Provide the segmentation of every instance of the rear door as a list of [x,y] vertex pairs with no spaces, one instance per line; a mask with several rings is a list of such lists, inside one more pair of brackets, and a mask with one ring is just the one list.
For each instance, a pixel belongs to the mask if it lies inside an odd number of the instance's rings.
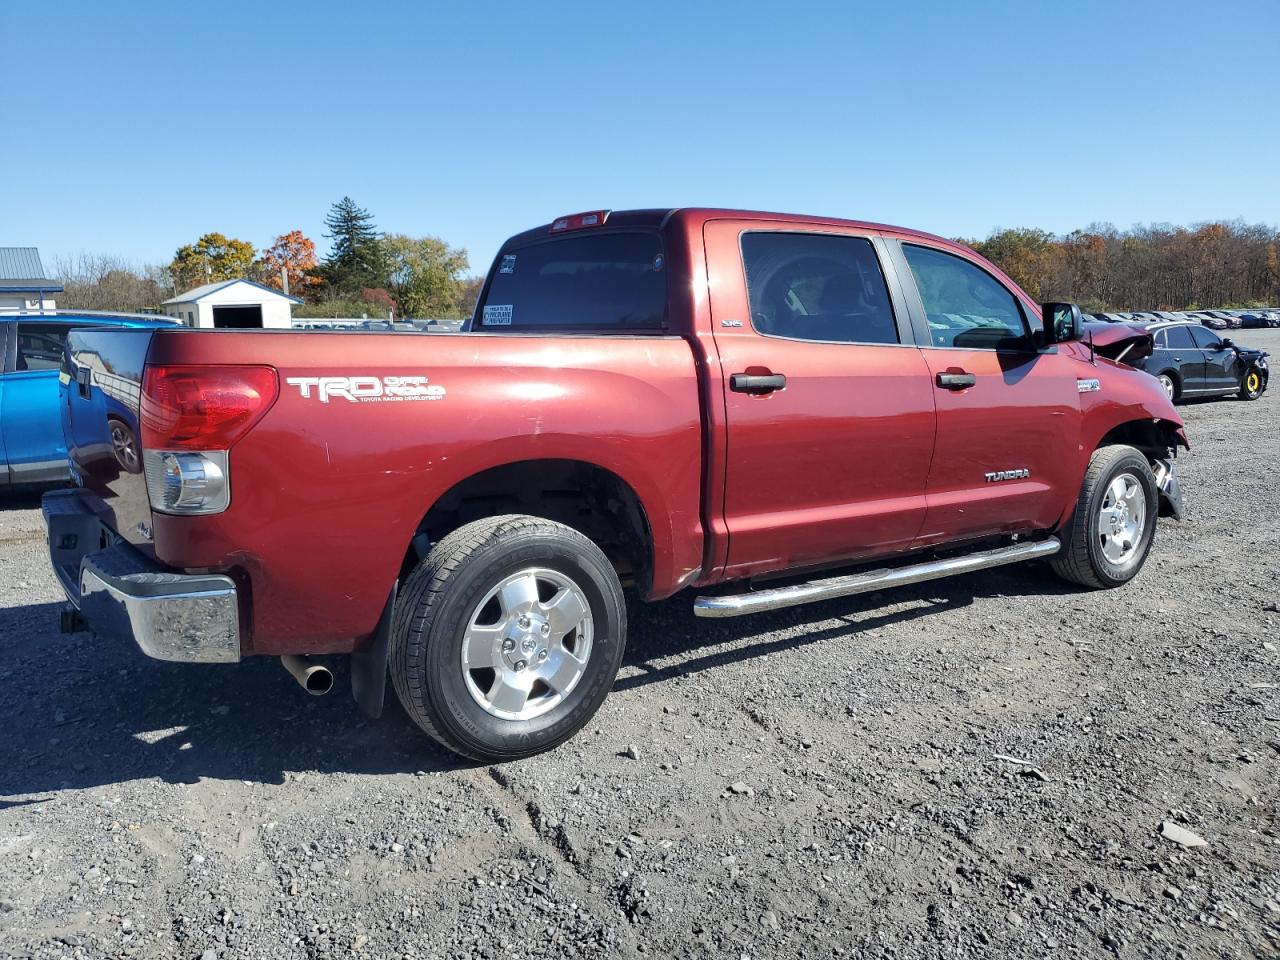
[[1204,393],[1209,389],[1206,379],[1204,353],[1196,344],[1192,336],[1193,327],[1189,325],[1177,325],[1166,328],[1165,333],[1167,348],[1166,357],[1177,373],[1181,382],[1182,395]]
[[61,479],[67,475],[67,453],[61,427],[58,381],[64,344],[70,324],[46,320],[19,320],[15,325],[16,342],[8,372],[3,374],[3,414],[0,418],[0,432],[12,483],[44,483]]
[[1081,481],[1073,473],[1080,433],[1079,377],[1088,378],[1088,369],[1054,348],[1039,353],[1034,347],[1028,310],[1021,298],[977,261],[923,242],[907,241],[894,245],[927,367],[937,409],[937,437],[927,484],[928,512],[916,546],[1054,526]]
[[934,439],[934,399],[921,353],[912,343],[900,291],[878,237],[851,230],[804,230],[770,221],[720,220],[705,225],[712,324],[719,356],[727,423],[724,519],[729,539],[727,575],[740,576],[905,550],[917,535],[925,514],[925,485]]

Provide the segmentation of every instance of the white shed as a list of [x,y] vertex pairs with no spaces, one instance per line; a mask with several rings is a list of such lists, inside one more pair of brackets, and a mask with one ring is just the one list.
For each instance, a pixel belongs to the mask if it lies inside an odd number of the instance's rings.
[[196,328],[253,328],[290,329],[292,325],[292,306],[304,302],[274,289],[245,279],[233,279],[200,286],[166,301],[162,305],[166,314]]

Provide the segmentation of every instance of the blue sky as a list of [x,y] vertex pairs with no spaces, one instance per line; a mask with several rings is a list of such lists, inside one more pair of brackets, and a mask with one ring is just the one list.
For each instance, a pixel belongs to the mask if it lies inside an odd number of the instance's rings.
[[1187,223],[1221,217],[1280,224],[1280,2],[1038,3],[585,2],[581,3],[122,3],[1,0],[4,93],[0,95],[0,245],[39,245],[45,259],[85,251],[161,263],[180,245],[214,229],[262,245],[296,227],[324,246],[322,221],[329,204],[347,193],[372,212],[383,231],[438,235],[470,252],[473,269],[482,273],[505,236],[565,213],[601,207],[719,205],[883,220],[949,235],[984,236],[994,227],[1028,225],[1063,232],[1095,221]]

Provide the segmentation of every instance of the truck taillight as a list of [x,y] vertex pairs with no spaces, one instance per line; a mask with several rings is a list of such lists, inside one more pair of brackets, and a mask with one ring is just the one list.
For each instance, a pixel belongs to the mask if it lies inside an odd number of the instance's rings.
[[228,451],[269,409],[278,397],[278,377],[273,367],[242,365],[147,365],[143,378],[140,415],[144,469],[152,509],[165,513],[189,515],[218,513],[228,508],[230,495]]
[[148,365],[144,372],[141,403],[142,444],[147,449],[227,450],[267,412],[278,396],[278,378],[274,368],[265,366],[231,365]]

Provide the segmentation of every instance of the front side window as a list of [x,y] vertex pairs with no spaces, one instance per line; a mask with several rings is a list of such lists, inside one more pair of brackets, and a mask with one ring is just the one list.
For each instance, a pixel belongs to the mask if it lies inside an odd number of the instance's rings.
[[827,342],[897,344],[899,339],[886,283],[872,244],[864,238],[833,235],[774,232],[748,232],[740,238],[753,326],[758,333],[770,336]]
[[503,250],[475,316],[475,330],[512,331],[583,329],[619,332],[660,329],[664,327],[667,295],[665,262],[659,234],[646,232],[602,234],[588,232]]
[[1208,350],[1218,350],[1222,340],[1217,335],[1205,328],[1201,327],[1188,328],[1197,347]]
[[15,371],[43,371],[60,369],[65,341],[69,327],[62,324],[36,323],[19,323],[17,327],[17,349]]
[[972,349],[1022,349],[1028,345],[1027,330],[1022,311],[1015,296],[991,275],[963,258],[931,248],[904,243],[902,249],[912,272],[923,303],[929,328],[930,342],[933,346]]

